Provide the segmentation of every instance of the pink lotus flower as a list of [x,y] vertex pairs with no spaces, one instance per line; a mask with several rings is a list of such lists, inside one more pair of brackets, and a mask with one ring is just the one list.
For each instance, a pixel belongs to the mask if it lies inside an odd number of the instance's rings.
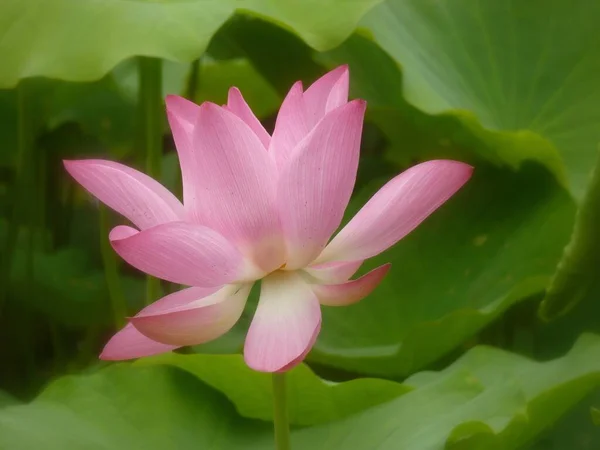
[[349,78],[347,66],[332,70],[304,91],[300,82],[294,84],[282,104],[272,136],[267,133],[235,87],[230,90],[227,104],[223,107],[207,102],[199,106],[175,95],[166,99],[168,116],[180,159],[183,182],[183,204],[163,186],[144,174],[115,162],[99,160],[65,161],[67,171],[94,196],[131,221],[134,226],[118,226],[109,233],[113,248],[127,263],[152,276],[192,287],[170,294],[139,312],[106,346],[100,358],[111,360],[131,359],[210,341],[229,331],[242,314],[251,287],[256,280],[262,279],[260,300],[245,341],[244,356],[249,367],[263,372],[285,371],[302,360],[314,344],[321,327],[321,306],[340,306],[355,303],[373,291],[391,267],[384,265],[355,280],[348,281],[364,260],[378,254],[399,241],[456,192],[470,178],[472,167],[455,161],[430,161],[411,168],[388,182],[328,244],[330,238],[340,224],[355,183],[365,104],[362,100],[347,101]]

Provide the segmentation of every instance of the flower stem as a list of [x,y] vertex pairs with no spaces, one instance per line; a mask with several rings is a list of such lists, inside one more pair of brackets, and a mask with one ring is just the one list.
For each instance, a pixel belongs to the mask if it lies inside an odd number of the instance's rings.
[[[145,164],[147,174],[160,181],[163,144],[162,139],[163,135],[162,110],[162,62],[159,58],[139,57],[139,101],[143,142],[145,150]],[[149,276],[146,285],[146,304],[150,304],[158,298],[160,290],[160,281]]]
[[274,405],[274,432],[275,436],[276,450],[291,450],[289,425],[286,392],[286,372],[280,373],[273,373],[272,378]]
[[139,62],[139,90],[142,120],[143,136],[143,140],[145,147],[145,158],[146,170],[149,175],[156,179],[160,178],[162,154],[162,138],[163,134],[162,119],[163,114],[162,99],[162,71],[161,60],[156,58],[140,57]]
[[117,330],[121,329],[125,324],[125,318],[127,315],[127,305],[122,290],[118,272],[116,256],[110,245],[108,238],[110,225],[107,208],[102,205],[99,206],[100,224],[100,247],[104,268],[105,278],[106,282],[113,315],[114,324]]
[[8,297],[8,287],[12,261],[19,236],[19,227],[24,222],[27,211],[23,206],[27,203],[23,199],[28,198],[30,193],[24,191],[28,189],[27,182],[30,176],[31,161],[32,157],[31,153],[30,118],[26,82],[22,80],[16,89],[17,99],[17,151],[15,180],[12,186],[13,194],[13,201],[10,214],[11,218],[8,224],[8,228],[3,250],[0,254],[0,317]]
[[200,72],[200,63],[201,59],[197,58],[192,62],[190,66],[190,70],[185,91],[185,96],[189,101],[194,101],[198,88],[198,84]]

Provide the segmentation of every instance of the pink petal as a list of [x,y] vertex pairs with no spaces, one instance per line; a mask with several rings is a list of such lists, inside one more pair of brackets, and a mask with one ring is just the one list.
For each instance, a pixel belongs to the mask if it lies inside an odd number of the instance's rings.
[[[164,344],[152,340],[142,334],[129,322],[124,328],[114,335],[104,348],[99,358],[105,360],[118,360],[133,359],[171,351],[180,346]],[[140,314],[158,313],[180,307],[201,298],[212,294],[221,288],[219,287],[205,288],[193,287],[176,292],[166,296],[143,309]],[[135,234],[138,231],[133,230]]]
[[467,164],[446,160],[433,160],[414,166],[397,176],[380,189],[330,243],[316,261],[320,263],[335,260],[341,261],[364,259],[377,255],[396,243],[414,229],[464,185],[471,176],[473,168]]
[[110,231],[109,238],[110,242],[128,238],[140,232],[136,229],[129,226],[120,225],[115,227]]
[[342,262],[330,262],[322,264],[309,266],[303,270],[320,282],[331,283],[338,283],[346,281],[359,269],[363,262],[362,259],[358,261]]
[[125,231],[123,227],[116,227],[109,237],[116,252],[131,265],[148,274],[176,283],[194,286],[219,286],[236,280],[245,275],[242,256],[225,238],[215,231],[203,226],[182,222],[170,222],[133,234],[131,229]]
[[[190,209],[187,205],[192,202],[195,197],[196,185],[196,177],[193,166],[194,150],[192,143],[193,130],[199,113],[200,107],[194,103],[179,96],[169,94],[166,98],[167,115],[178,154],[182,175],[184,205],[186,205],[186,210]],[[193,214],[194,210],[189,213]]]
[[311,126],[315,125],[330,111],[348,102],[349,78],[348,65],[343,65],[329,72],[316,81],[305,91],[304,96],[309,124]]
[[271,138],[260,122],[256,117],[246,102],[238,88],[234,87],[229,89],[228,97],[228,101],[227,105],[230,111],[231,111],[246,123],[254,132],[260,140],[266,150],[269,148]]
[[306,266],[322,251],[331,235],[340,224],[354,186],[358,164],[363,117],[366,105],[364,101],[355,100],[329,113],[297,147],[280,177],[278,202],[288,251],[287,269],[295,269]]
[[391,264],[385,264],[371,271],[358,279],[337,284],[318,284],[312,285],[313,292],[316,294],[321,304],[327,306],[343,306],[352,304],[361,300],[370,294],[379,284],[383,279],[391,267]]
[[[239,319],[243,311],[252,284],[228,285],[208,296],[200,296],[185,304],[165,311],[143,311],[130,320],[136,329],[149,338],[161,343],[180,346],[189,345],[197,345],[215,339],[230,330]],[[193,293],[184,292],[195,288],[191,288],[176,294],[192,297]]]
[[317,327],[314,331],[309,343],[306,347],[305,351],[293,360],[288,363],[289,364],[276,371],[279,373],[287,372],[303,361],[310,352],[316,342],[321,329],[322,322],[320,320]]
[[320,329],[321,319],[321,314],[318,300],[306,282],[296,272],[278,271],[264,278],[262,282],[260,300],[245,341],[244,355],[247,365],[255,370],[265,372],[276,372],[288,369],[300,362],[312,347]]
[[176,197],[157,181],[138,171],[119,163],[102,160],[76,160],[72,161],[64,161],[65,168],[77,182],[98,199],[117,212],[124,216],[142,230],[163,223],[179,220],[183,218],[183,206]]
[[163,344],[152,340],[142,334],[129,322],[124,328],[115,334],[105,346],[99,359],[112,361],[134,359],[164,353],[171,351],[179,347],[179,346]]
[[175,116],[180,120],[184,122],[184,126],[193,127],[196,122],[200,106],[193,102],[177,95],[168,95],[165,100],[166,105],[168,112]]
[[194,132],[194,170],[198,188],[196,192],[195,208],[206,211],[205,225],[218,231],[237,246],[259,267],[267,273],[276,269],[284,263],[285,253],[280,223],[275,203],[275,185],[277,177],[273,162],[256,135],[247,124],[234,114],[212,103],[204,103],[200,108],[200,112]]
[[285,98],[280,108],[277,118],[270,144],[269,151],[273,156],[278,168],[284,167],[293,150],[300,141],[306,137],[312,127],[308,122],[307,113],[303,96],[302,83],[299,81],[294,84]]

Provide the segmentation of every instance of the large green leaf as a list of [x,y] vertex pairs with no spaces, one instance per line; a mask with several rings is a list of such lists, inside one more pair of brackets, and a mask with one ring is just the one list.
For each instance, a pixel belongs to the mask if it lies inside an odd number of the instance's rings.
[[273,88],[256,70],[247,59],[235,59],[224,61],[204,61],[199,71],[198,88],[194,101],[199,104],[205,101],[210,101],[221,104],[227,103],[227,94],[230,87],[235,86],[241,90],[250,107],[259,118],[265,117],[277,111],[281,100]]
[[0,391],[0,408],[7,406],[20,404],[20,401],[4,391]]
[[[300,450],[396,450],[489,449],[516,450],[528,443],[600,383],[600,339],[589,335],[582,338],[571,352],[563,358],[544,363],[539,363],[502,351],[484,347],[475,348],[445,371],[421,373],[406,381],[416,388],[407,394],[339,421],[293,432],[293,448]],[[19,450],[42,448],[50,450],[189,449],[201,448],[259,450],[272,448],[271,427],[261,422],[241,418],[225,398],[189,374],[168,367],[137,367],[122,363],[89,375],[65,377],[54,382],[31,404],[6,407],[0,411],[0,448]],[[247,381],[252,387],[257,380],[253,378]],[[310,395],[307,391],[296,395]]]
[[593,170],[591,178],[581,202],[578,210],[570,242],[563,252],[563,256],[557,267],[556,272],[548,288],[544,299],[540,306],[540,315],[547,320],[553,319],[569,311],[579,302],[587,296],[596,293],[596,281],[598,277],[598,264],[600,260],[600,236],[597,231],[600,226],[600,156]]
[[313,50],[297,36],[273,24],[260,20],[254,20],[240,16],[229,22],[216,34],[207,51],[217,59],[232,59],[244,57],[250,60],[258,72],[273,85],[281,95],[285,95],[293,84],[299,80],[311,82],[323,73],[323,68],[314,62],[312,58]]
[[[289,418],[291,423],[297,425],[312,425],[330,421],[351,415],[359,411],[392,399],[411,390],[408,386],[385,380],[375,379],[358,379],[339,384],[331,384],[319,379],[306,365],[300,365],[288,373],[287,381],[289,398]],[[238,411],[245,417],[267,420],[272,420],[272,395],[271,376],[254,371],[247,367],[240,355],[181,355],[172,353],[137,361],[137,365],[158,364],[171,365],[190,372],[204,382],[221,391],[234,403]]]
[[[557,185],[552,176],[539,166],[528,164],[519,173],[478,165],[471,181],[452,199],[415,231],[391,249],[366,263],[364,271],[386,262],[392,262],[391,272],[373,294],[358,304],[342,308],[325,308],[322,330],[311,358],[322,363],[365,373],[392,376],[406,375],[423,368],[459,345],[497,317],[510,305],[544,289],[554,269],[571,229],[574,205],[567,193]],[[352,201],[348,213],[350,217],[375,189],[368,189]]]
[[7,407],[0,410],[0,449],[29,450],[40,448],[51,450],[69,450],[192,449],[205,448],[222,449],[245,448],[233,445],[237,435],[240,440],[248,436],[246,423],[236,416],[233,408],[217,393],[187,374],[167,368],[131,368],[126,365],[110,367],[94,375],[65,377],[53,383],[32,404],[21,407]]
[[[115,75],[112,73],[93,83],[72,83],[56,80],[39,79],[29,80],[21,87],[25,92],[28,132],[34,141],[44,132],[46,138],[51,137],[52,143],[45,146],[53,148],[40,148],[37,144],[35,151],[56,151],[62,157],[71,157],[75,154],[90,154],[90,144],[84,145],[80,142],[75,142],[78,134],[71,132],[52,137],[52,132],[69,123],[77,123],[85,135],[92,136],[104,145],[109,146],[115,154],[122,155],[131,149],[132,131],[134,124],[135,103],[124,95],[115,79]],[[3,139],[0,149],[0,166],[10,166],[15,164],[17,149],[17,94],[16,90],[0,90],[0,135]]]
[[420,450],[451,449],[486,450],[493,449],[504,450],[517,449],[530,442],[542,431],[597,386],[600,381],[600,363],[594,355],[600,355],[600,343],[596,336],[586,335],[566,357],[544,363],[538,363],[501,351],[484,347],[475,348],[447,369],[438,373],[420,373],[406,380],[406,384],[416,386],[415,390],[392,401],[326,427],[302,431],[297,435],[300,448],[311,448],[308,443],[323,442],[314,449],[335,449],[340,448],[394,450],[398,448]]
[[595,426],[600,426],[600,409],[599,409],[595,407],[591,407],[590,411],[592,419],[593,422]]
[[294,31],[311,45],[319,49],[330,48],[338,44],[351,33],[359,19],[374,5],[382,0],[347,1],[343,0],[314,0],[286,2],[277,2],[270,0],[96,0],[83,2],[75,0],[6,0],[0,8],[0,53],[3,63],[0,73],[0,87],[12,87],[23,77],[42,76],[77,81],[87,81],[100,78],[122,60],[135,55],[153,56],[181,62],[189,62],[201,55],[214,33],[237,11],[259,16]]
[[569,185],[578,198],[583,191],[600,136],[600,84],[597,75],[600,70],[600,36],[597,32],[597,24],[600,19],[600,3],[581,0],[566,2],[559,0],[502,1],[492,0],[389,0],[369,13],[361,23],[370,30],[378,43],[402,66],[404,74],[404,94],[412,104],[430,114],[451,113],[475,130],[487,129],[493,131],[489,138],[503,141],[502,152],[507,159],[515,161],[531,158],[546,162],[559,175],[561,170],[554,162],[557,151],[566,165]]
[[600,433],[598,429],[598,424],[594,423],[593,411],[594,411],[593,405],[600,405],[600,390],[596,390],[596,392],[580,403],[575,409],[564,416],[546,433],[532,446],[527,450],[594,450],[600,448]]
[[122,154],[130,150],[131,134],[134,127],[135,103],[126,97],[121,91],[113,73],[112,73],[93,83],[72,83],[55,80],[36,80],[39,99],[33,101],[39,104],[39,108],[34,109],[35,118],[48,128],[53,129],[67,122],[74,122],[79,124],[84,132],[99,140],[117,154]]
[[[529,158],[541,161],[563,179],[563,165],[556,150],[548,151],[549,143],[532,132],[499,133],[485,129],[475,120],[472,112],[464,110],[433,114],[421,111],[406,100],[403,88],[403,75],[398,64],[374,42],[356,33],[340,46],[330,52],[317,54],[317,58],[330,67],[345,63],[350,65],[352,95],[368,100],[368,120],[373,121],[384,133],[391,144],[387,154],[391,160],[405,165],[416,159],[451,158],[478,164],[484,161],[500,167],[508,166],[516,170],[524,160]],[[374,72],[370,67],[378,67]]]

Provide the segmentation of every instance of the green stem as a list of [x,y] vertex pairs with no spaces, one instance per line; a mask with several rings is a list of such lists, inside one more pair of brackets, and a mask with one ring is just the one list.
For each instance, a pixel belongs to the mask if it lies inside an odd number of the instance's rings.
[[109,218],[107,208],[102,205],[99,206],[100,226],[100,246],[104,269],[105,277],[112,309],[114,324],[117,329],[121,329],[125,324],[125,319],[127,315],[127,304],[122,290],[118,272],[117,259],[108,239],[110,228]]
[[48,157],[47,152],[42,151],[37,154],[35,159],[36,165],[35,185],[37,198],[36,201],[36,209],[35,207],[36,216],[34,222],[38,229],[40,251],[47,252],[52,246],[47,228],[47,212],[48,208],[47,204],[48,180]]
[[188,77],[186,89],[185,96],[188,100],[193,101],[195,100],[196,93],[198,89],[199,76],[200,72],[200,57],[191,63],[189,76]]
[[23,206],[26,202],[21,201],[28,195],[23,191],[27,188],[28,171],[31,166],[29,123],[25,82],[22,80],[16,90],[17,96],[17,144],[16,173],[15,180],[12,187],[13,191],[13,202],[11,206],[11,220],[9,221],[6,239],[4,246],[3,256],[1,257],[0,292],[0,317],[8,295],[8,287],[12,261],[19,236],[19,228],[24,216]]
[[[162,92],[162,63],[159,58],[139,57],[139,99],[141,119],[141,124],[143,132],[143,141],[145,149],[145,164],[147,174],[156,179],[160,180],[163,143],[162,139],[163,135],[162,119],[163,115]],[[146,304],[150,304],[157,299],[160,291],[160,282],[149,276],[147,280],[146,291]]]
[[276,450],[291,450],[289,423],[286,396],[286,372],[282,373],[273,373],[272,378],[274,406],[274,429]]

